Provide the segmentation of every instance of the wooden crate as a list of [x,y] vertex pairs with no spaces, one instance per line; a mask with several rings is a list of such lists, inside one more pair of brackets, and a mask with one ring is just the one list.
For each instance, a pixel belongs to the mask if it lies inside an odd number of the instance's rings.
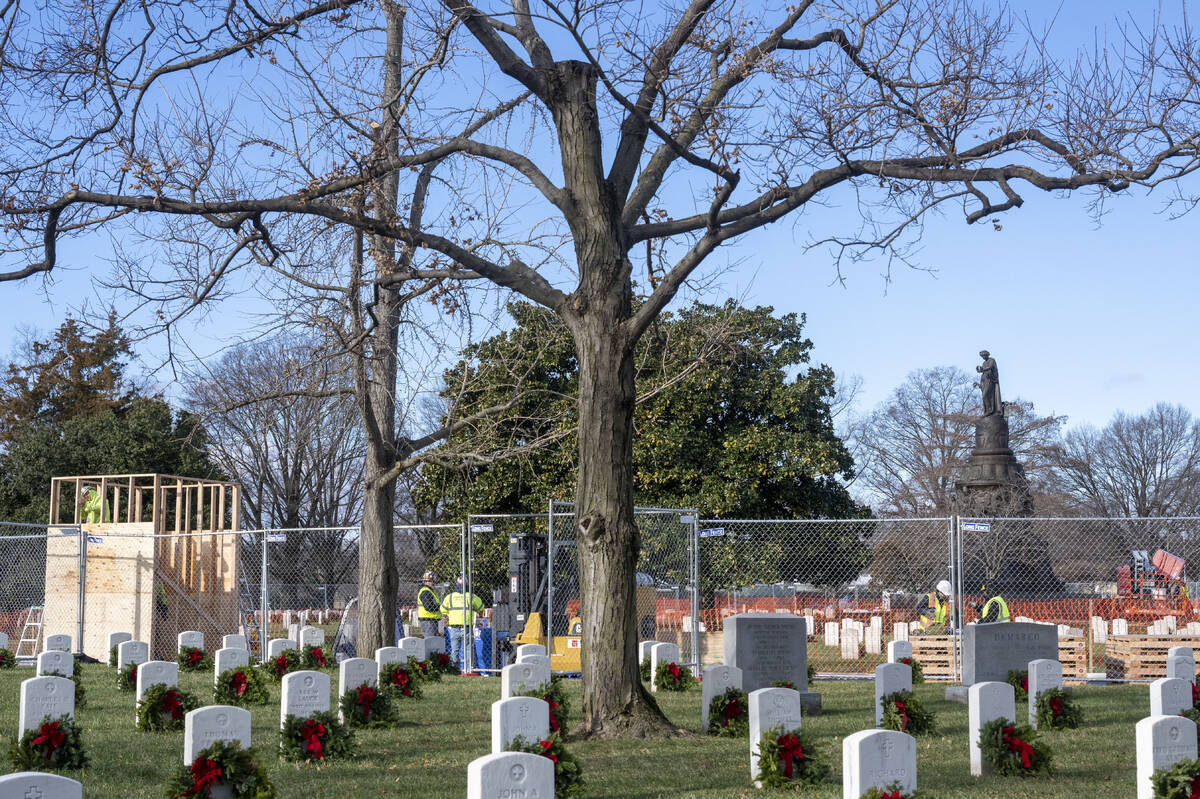
[[1190,647],[1196,660],[1200,660],[1200,636],[1158,636],[1132,635],[1128,636],[1108,636],[1105,646],[1103,660],[1106,676],[1111,679],[1154,679],[1166,676],[1166,658],[1170,647],[1181,646]]
[[1058,640],[1058,659],[1062,664],[1064,677],[1082,679],[1086,678],[1087,668],[1087,658],[1086,639],[1082,637],[1068,637],[1060,636]]
[[954,678],[955,674],[954,663],[954,648],[956,644],[956,637],[949,635],[939,636],[914,636],[909,639],[913,650],[913,658],[917,661],[926,677]]

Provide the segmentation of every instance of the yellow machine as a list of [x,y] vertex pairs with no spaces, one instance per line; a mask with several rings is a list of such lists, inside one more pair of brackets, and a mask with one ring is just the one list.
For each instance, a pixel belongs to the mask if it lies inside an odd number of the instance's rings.
[[[554,671],[577,672],[582,670],[582,624],[579,616],[571,616],[566,635],[554,635],[548,645],[546,640],[544,614],[536,611],[529,613],[524,629],[512,638],[513,645],[534,644],[544,646],[551,660],[551,666]],[[649,638],[654,634],[657,595],[653,586],[638,585],[636,595],[640,633]]]

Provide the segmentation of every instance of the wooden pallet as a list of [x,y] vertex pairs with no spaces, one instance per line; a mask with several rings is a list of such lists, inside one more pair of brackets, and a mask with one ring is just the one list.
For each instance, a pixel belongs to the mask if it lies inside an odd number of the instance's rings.
[[1106,676],[1111,679],[1154,679],[1166,676],[1166,660],[1168,649],[1178,646],[1190,647],[1196,660],[1200,661],[1200,636],[1139,636],[1108,636],[1105,646],[1103,660]]
[[1087,669],[1087,658],[1086,639],[1082,637],[1066,637],[1060,636],[1058,640],[1058,659],[1062,664],[1064,677],[1082,679],[1086,677]]
[[[910,639],[913,647],[913,656],[920,664],[925,674],[934,677],[954,677],[954,654],[955,638],[951,636],[915,636]],[[1063,663],[1063,677],[1082,679],[1086,675],[1087,667],[1086,640],[1082,637],[1060,637],[1058,643],[1058,659]]]

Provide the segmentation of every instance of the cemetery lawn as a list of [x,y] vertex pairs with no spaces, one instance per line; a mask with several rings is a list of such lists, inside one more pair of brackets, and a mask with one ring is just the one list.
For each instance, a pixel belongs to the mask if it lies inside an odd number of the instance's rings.
[[[337,797],[465,797],[467,763],[490,752],[490,703],[500,696],[500,679],[459,677],[428,685],[423,698],[402,706],[405,723],[400,729],[358,731],[358,757],[317,767],[285,763],[275,756],[279,718],[279,687],[271,685],[271,704],[253,709],[253,738],[282,799],[318,799]],[[937,714],[939,732],[918,738],[918,771],[921,790],[929,799],[1134,796],[1134,724],[1149,711],[1146,685],[1075,688],[1087,725],[1079,730],[1044,734],[1054,750],[1056,775],[1043,779],[970,778],[968,771],[967,706],[944,701],[941,684],[924,684],[916,689],[925,706]],[[676,724],[697,733],[697,738],[662,741],[614,741],[568,744],[580,756],[591,797],[725,797],[798,795],[750,789],[748,740],[699,737],[699,688],[682,694],[657,694],[665,711]],[[116,690],[114,671],[101,665],[82,666],[88,705],[76,711],[93,764],[83,773],[63,772],[82,781],[86,798],[163,799],[168,775],[182,763],[182,733],[142,733],[135,731],[133,695]],[[869,682],[819,682],[814,687],[823,694],[825,713],[805,718],[804,731],[815,736],[834,773],[830,783],[798,793],[803,797],[840,798],[841,737],[873,725],[873,685]],[[31,667],[0,671],[0,774],[12,771],[7,751],[17,724],[19,682],[34,675]],[[181,674],[181,688],[211,702],[211,674]],[[579,681],[567,681],[574,721],[578,721]]]

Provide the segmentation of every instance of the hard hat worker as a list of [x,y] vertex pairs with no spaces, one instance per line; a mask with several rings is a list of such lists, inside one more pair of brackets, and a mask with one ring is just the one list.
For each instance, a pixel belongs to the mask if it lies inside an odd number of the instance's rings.
[[442,614],[446,619],[450,632],[450,653],[451,662],[465,669],[465,647],[473,644],[473,627],[476,613],[484,609],[483,601],[470,592],[465,590],[463,578],[459,576],[456,581],[456,590],[443,598],[440,608]]
[[111,522],[111,511],[103,501],[103,498],[95,486],[89,485],[84,487],[83,492],[82,519],[85,524],[94,524],[103,522]]
[[922,630],[927,630],[931,627],[938,626],[944,628],[950,625],[951,611],[950,596],[954,590],[948,580],[943,579],[936,584],[935,591],[925,595],[920,606],[920,623]]
[[441,598],[434,587],[436,576],[433,572],[428,571],[423,574],[422,584],[417,593],[418,620],[423,638],[439,637],[438,623],[442,615],[441,610]]

